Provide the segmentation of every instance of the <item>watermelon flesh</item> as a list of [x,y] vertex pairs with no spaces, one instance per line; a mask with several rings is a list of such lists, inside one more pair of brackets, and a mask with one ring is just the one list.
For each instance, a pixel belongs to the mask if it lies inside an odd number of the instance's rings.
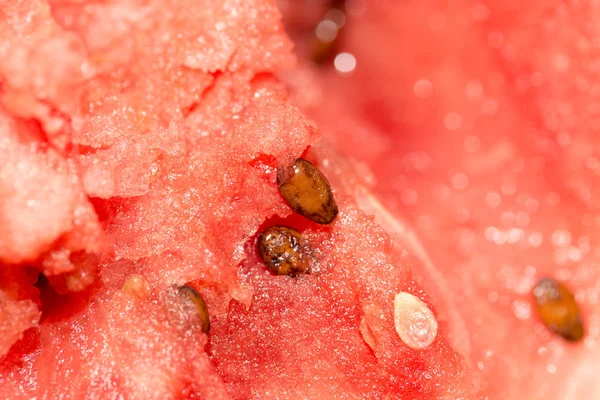
[[[320,256],[313,276],[296,279],[272,276],[257,260],[253,244],[257,231],[276,217],[287,221],[292,213],[280,197],[275,184],[277,167],[290,163],[318,140],[318,131],[287,101],[285,89],[271,74],[292,64],[291,43],[283,31],[273,2],[142,2],[96,3],[27,1],[2,5],[2,36],[9,39],[2,47],[2,92],[3,140],[11,157],[2,161],[3,215],[2,271],[41,272],[47,279],[14,282],[31,292],[20,297],[5,288],[1,293],[11,302],[2,321],[3,340],[0,392],[4,398],[234,398],[389,397],[470,398],[473,390],[465,362],[441,334],[427,351],[414,351],[403,345],[394,331],[393,298],[398,291],[409,291],[429,300],[411,276],[408,263],[392,254],[390,238],[357,206],[351,186],[345,189],[349,171],[328,171],[343,210],[334,226],[323,228],[297,220]],[[172,292],[172,286],[192,282],[208,303],[212,326],[208,339],[201,331],[194,308]],[[317,149],[307,156],[326,167],[324,155]],[[337,164],[334,153],[326,158]]]
[[[348,398],[465,399],[476,398],[580,398],[595,387],[591,377],[583,375],[593,361],[595,349],[593,252],[585,263],[569,264],[572,244],[593,246],[592,228],[581,220],[594,209],[590,202],[572,205],[573,187],[555,187],[555,171],[538,165],[555,159],[537,149],[540,133],[530,134],[531,144],[519,133],[528,121],[492,113],[502,98],[524,101],[533,96],[497,85],[496,105],[487,102],[485,118],[478,113],[482,105],[456,101],[463,88],[449,86],[424,100],[415,100],[413,81],[424,80],[459,83],[447,77],[456,72],[456,54],[438,76],[433,75],[442,61],[425,59],[402,65],[401,56],[419,53],[406,42],[401,52],[378,52],[371,42],[392,46],[388,38],[405,38],[393,30],[399,20],[421,38],[426,15],[440,15],[439,6],[382,3],[357,17],[347,42],[357,59],[374,60],[350,78],[337,79],[333,70],[316,69],[303,63],[284,78],[291,82],[291,98],[275,73],[293,66],[292,44],[283,31],[277,6],[271,1],[128,1],[101,3],[33,0],[0,5],[1,107],[3,157],[0,161],[0,256],[2,316],[0,323],[0,395],[5,398],[134,398],[145,399]],[[589,322],[586,346],[570,347],[548,336],[526,309],[527,290],[539,273],[555,273],[558,259],[564,277],[572,279]],[[302,155],[314,161],[332,183],[341,212],[332,226],[320,227],[293,214],[276,190],[276,170]],[[283,222],[302,230],[317,255],[312,275],[294,279],[270,274],[256,257],[256,232]],[[440,328],[434,343],[417,352],[404,345],[394,330],[393,299],[402,290],[419,296],[435,311]],[[194,308],[171,289],[189,282],[206,298],[212,330],[204,336]],[[452,48],[441,32],[428,43],[443,60],[448,52],[464,55],[481,46],[457,20],[469,47]],[[579,153],[566,156],[559,174],[573,174],[577,187],[593,188],[594,176],[577,169]],[[485,54],[466,65],[468,78],[495,70]],[[483,151],[499,147],[496,143],[515,143],[505,158]],[[506,180],[524,190],[504,199]],[[495,32],[508,17],[503,15],[484,29]],[[457,128],[451,137],[442,126],[450,111],[449,126]],[[303,108],[319,125],[306,119],[290,102]],[[338,155],[333,147],[364,162],[358,163]],[[550,87],[542,105],[552,112]],[[480,148],[465,155],[465,142]],[[533,370],[536,382],[519,377]],[[407,110],[400,115],[392,111],[400,103]],[[481,165],[499,157],[502,164]],[[498,170],[509,170],[501,183]],[[385,68],[392,62],[403,70]],[[592,141],[590,133],[580,150]]]
[[[349,14],[341,51],[351,53],[358,62],[352,76],[340,75],[334,68],[316,70],[308,63],[286,77],[297,89],[292,91],[292,100],[310,114],[339,150],[356,161],[356,168],[370,178],[370,191],[376,195],[389,215],[403,215],[407,225],[414,227],[424,250],[415,269],[431,297],[453,305],[455,320],[464,322],[468,337],[459,336],[455,348],[463,354],[476,374],[479,391],[492,398],[534,398],[571,399],[599,397],[600,389],[592,373],[598,358],[598,303],[597,204],[596,76],[592,62],[598,51],[590,36],[599,10],[595,6],[576,3],[456,2],[446,8],[437,2],[371,2],[359,16]],[[583,343],[571,344],[549,334],[536,317],[530,296],[533,285],[546,275],[569,283],[584,313],[588,333]],[[378,220],[390,233],[397,231],[397,242],[410,244],[402,222],[389,224],[389,218]],[[300,42],[303,23],[289,18]]]

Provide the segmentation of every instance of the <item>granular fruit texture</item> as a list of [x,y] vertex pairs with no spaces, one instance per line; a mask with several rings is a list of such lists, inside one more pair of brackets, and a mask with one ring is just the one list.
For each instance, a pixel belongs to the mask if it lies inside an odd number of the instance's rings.
[[[436,306],[437,318],[451,321],[449,339],[468,361],[477,377],[478,393],[493,399],[571,399],[600,397],[600,385],[594,374],[599,358],[600,308],[598,298],[600,287],[598,217],[598,78],[595,61],[600,54],[595,22],[600,14],[599,5],[588,2],[499,1],[413,2],[385,1],[348,1],[343,34],[331,64],[315,66],[304,43],[310,43],[319,20],[329,19],[326,1],[319,15],[302,14],[299,2],[282,0],[285,19],[298,44],[300,66],[284,76],[295,89],[290,90],[290,100],[312,116],[325,136],[353,165],[370,193],[362,204],[403,249],[411,246],[420,262],[412,263],[413,270]],[[538,306],[535,288],[546,278],[563,286],[559,300]]]
[[[401,292],[410,293],[437,313],[428,296],[413,278],[411,257],[395,251],[390,238],[361,207],[365,197],[359,176],[334,151],[319,143],[318,128],[287,102],[287,92],[273,73],[293,65],[292,44],[283,32],[279,12],[270,0],[85,2],[28,0],[0,3],[0,143],[4,156],[0,158],[0,272],[9,278],[1,284],[0,398],[264,399],[349,398],[473,398],[472,379],[466,363],[447,340],[448,324],[441,321],[435,340],[423,349],[413,349],[404,344],[394,328],[394,297]],[[298,217],[280,195],[276,172],[301,157],[305,157],[326,174],[335,196],[337,215],[326,227]],[[311,276],[275,276],[265,268],[256,251],[256,235],[278,222],[301,231],[311,248]],[[190,286],[205,302],[210,322],[210,331],[196,304],[172,288]]]

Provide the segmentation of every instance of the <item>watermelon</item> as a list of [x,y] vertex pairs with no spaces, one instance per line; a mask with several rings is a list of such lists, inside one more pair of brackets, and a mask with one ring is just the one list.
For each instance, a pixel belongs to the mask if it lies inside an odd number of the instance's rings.
[[[591,373],[598,357],[599,284],[597,242],[598,177],[595,171],[598,148],[595,87],[597,79],[591,61],[598,53],[590,30],[600,10],[594,5],[573,2],[565,4],[457,1],[445,7],[437,2],[381,2],[367,6],[358,16],[348,12],[340,51],[355,56],[357,66],[350,76],[332,67],[315,69],[310,61],[284,76],[291,85],[291,100],[314,118],[330,140],[352,163],[379,204],[372,211],[378,223],[400,243],[411,248],[420,261],[413,270],[432,298],[448,306],[445,318],[455,321],[450,340],[475,372],[478,391],[489,398],[570,399],[600,397],[600,388]],[[582,310],[586,326],[584,341],[571,344],[550,333],[540,321],[530,297],[533,286],[543,277],[553,277],[569,284]],[[306,40],[301,23],[289,16],[297,40]],[[405,226],[414,227],[414,236]]]
[[[460,4],[445,10],[437,3],[348,3],[341,54],[328,66],[309,62],[305,25],[312,28],[327,10],[327,4],[299,13],[299,3],[279,2],[290,33],[297,43],[298,67],[275,0],[128,0],[90,3],[71,0],[30,0],[0,3],[0,147],[0,275],[0,398],[263,399],[366,399],[587,398],[597,388],[590,373],[596,350],[596,280],[593,246],[595,176],[589,170],[594,127],[574,138],[567,127],[577,110],[560,98],[580,88],[546,64],[558,45],[525,18],[514,21],[518,6]],[[534,316],[528,293],[543,273],[569,280],[586,320],[585,343],[568,344],[548,332]],[[335,219],[324,224],[302,217],[280,193],[277,174],[300,158],[308,160],[324,175],[336,201]],[[277,275],[268,269],[256,248],[262,232],[277,226],[291,226],[301,237],[311,271],[297,276]],[[533,4],[527,14],[574,27],[594,16],[587,9],[551,10]],[[565,39],[558,66],[586,59]],[[525,52],[533,45],[540,49],[534,58]],[[496,52],[506,58],[499,69]]]
[[[288,221],[293,212],[282,199],[276,185],[277,168],[288,165],[319,139],[317,128],[286,102],[286,92],[273,73],[292,64],[291,44],[283,32],[275,5],[269,2],[146,2],[94,3],[30,1],[3,6],[2,37],[13,38],[3,46],[2,110],[8,157],[2,161],[3,233],[2,260],[7,271],[39,271],[43,279],[15,284],[32,289],[31,297],[9,297],[1,328],[6,331],[0,390],[5,397],[140,398],[233,398],[345,396],[381,398],[388,395],[469,396],[472,392],[464,360],[451,348],[441,332],[425,351],[414,351],[401,341],[394,328],[394,295],[408,291],[428,301],[405,264],[389,255],[390,239],[357,205],[351,189],[344,189],[344,172],[329,173],[341,209],[335,223],[324,227],[304,221]],[[276,218],[297,224],[317,255],[311,276],[297,278],[273,276],[256,257],[256,233]],[[188,283],[206,300],[212,328],[206,336],[195,307],[172,289]],[[306,155],[320,166],[326,160],[316,151]]]

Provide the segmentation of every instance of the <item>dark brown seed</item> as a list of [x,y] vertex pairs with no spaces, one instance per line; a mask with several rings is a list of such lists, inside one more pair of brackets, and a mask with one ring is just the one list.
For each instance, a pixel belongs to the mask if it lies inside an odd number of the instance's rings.
[[320,65],[325,65],[331,63],[334,59],[340,48],[340,40],[341,30],[336,30],[336,38],[329,41],[321,39],[315,36],[311,42],[311,58],[314,63]]
[[196,291],[193,287],[187,285],[183,285],[178,288],[180,293],[188,297],[195,305],[198,311],[202,326],[202,331],[208,335],[210,328],[210,322],[208,310],[207,306],[201,294]]
[[275,226],[267,229],[260,234],[257,243],[258,252],[261,259],[270,270],[279,275],[289,275],[294,276],[306,273],[310,273],[309,262],[306,252],[306,248],[303,242],[301,234],[295,229],[283,226]]
[[551,331],[570,341],[580,341],[584,336],[584,328],[579,306],[575,300],[571,291],[563,284],[551,278],[544,278],[537,283],[533,290],[533,295],[535,299],[537,310],[540,317],[545,326]]
[[295,212],[319,224],[330,224],[334,220],[338,213],[338,208],[334,198],[330,184],[324,175],[310,162],[299,157],[292,166],[282,167],[278,169],[277,181],[280,193],[284,199]]
[[328,42],[320,40],[315,37],[311,43],[311,58],[314,63],[319,65],[323,65],[328,63],[332,61],[338,46],[336,40]]

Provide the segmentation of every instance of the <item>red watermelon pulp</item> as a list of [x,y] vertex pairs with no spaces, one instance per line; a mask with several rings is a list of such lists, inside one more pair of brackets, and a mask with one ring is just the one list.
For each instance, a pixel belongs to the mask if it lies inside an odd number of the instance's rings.
[[[580,3],[454,2],[346,2],[347,20],[334,63],[316,66],[308,61],[306,26],[314,27],[331,3],[280,1],[287,27],[297,44],[298,67],[274,0],[137,0],[107,1],[9,0],[0,3],[0,285],[0,398],[148,399],[594,399],[600,391],[592,373],[598,358],[598,265],[596,248],[598,157],[595,138],[597,105],[595,20],[600,8]],[[330,179],[340,211],[332,225],[318,225],[295,214],[277,192],[277,170],[301,156],[310,160]],[[537,279],[548,275],[569,282],[585,316],[586,339],[571,344],[551,335],[536,318],[529,294]],[[311,274],[293,278],[271,274],[257,257],[257,233],[279,223],[301,231],[311,250]],[[439,327],[435,341],[421,350],[406,346],[395,329],[394,298],[400,292],[412,293],[432,309]],[[211,327],[206,336],[196,307],[173,288],[187,283],[207,302]]]

